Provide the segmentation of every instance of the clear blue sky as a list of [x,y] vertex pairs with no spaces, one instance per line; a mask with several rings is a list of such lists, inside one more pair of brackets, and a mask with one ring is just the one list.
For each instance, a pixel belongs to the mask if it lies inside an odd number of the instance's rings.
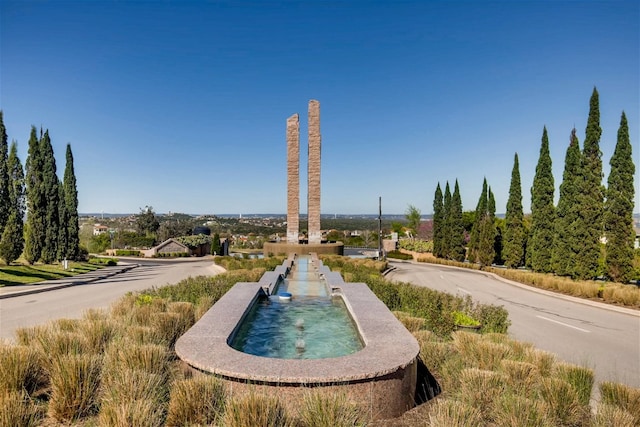
[[[50,131],[60,177],[64,172],[66,143],[71,143],[78,183],[80,212],[135,213],[148,204],[158,213],[284,213],[286,209],[286,118],[296,112],[301,115],[301,143],[306,143],[307,101],[315,98],[321,102],[322,161],[322,213],[376,213],[381,195],[384,213],[404,213],[410,203],[426,214],[431,213],[436,185],[459,180],[465,210],[475,209],[484,176],[495,193],[497,212],[505,212],[515,152],[519,155],[524,211],[530,210],[530,192],[545,124],[549,133],[557,199],[571,129],[575,126],[582,147],[592,89],[599,89],[602,136],[600,144],[606,180],[623,109],[627,113],[636,169],[640,169],[639,55],[640,7],[638,1],[282,1],[0,1],[0,103],[10,140],[18,140],[20,157],[24,164],[31,124]],[[306,151],[302,150],[301,212],[306,212]]]

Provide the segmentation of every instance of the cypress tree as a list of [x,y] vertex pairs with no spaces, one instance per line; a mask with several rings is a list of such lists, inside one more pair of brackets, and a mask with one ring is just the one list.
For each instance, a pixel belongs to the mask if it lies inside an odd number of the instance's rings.
[[24,256],[27,262],[32,264],[40,259],[45,238],[45,201],[43,187],[43,163],[39,141],[37,137],[36,128],[32,125],[29,143],[28,154],[26,162],[26,184],[27,218],[25,228],[25,243]]
[[531,238],[528,244],[528,259],[532,270],[540,272],[551,272],[551,261],[555,211],[554,206],[554,181],[552,171],[552,163],[549,151],[548,135],[545,125],[543,132],[539,158],[531,190],[532,199],[531,206],[532,213]]
[[633,270],[634,248],[634,228],[633,223],[634,189],[633,181],[635,171],[626,116],[623,111],[617,137],[617,142],[614,153],[609,161],[611,167],[608,179],[607,198],[605,206],[605,231],[607,239],[606,248],[606,262],[607,274],[613,281],[625,283],[631,280]]
[[559,198],[557,208],[557,214],[554,226],[555,230],[554,243],[552,253],[552,268],[555,273],[562,276],[570,276],[574,277],[575,255],[580,244],[576,231],[579,215],[579,205],[578,200],[580,188],[580,181],[581,154],[575,127],[571,132],[569,145],[566,152],[562,184],[559,189]]
[[56,164],[54,154],[49,135],[48,129],[39,143],[43,161],[43,188],[45,203],[44,207],[45,215],[45,238],[41,258],[43,262],[48,264],[58,260],[58,251],[57,246],[59,235],[59,180],[56,173]]
[[9,264],[20,256],[24,248],[23,219],[25,207],[24,194],[24,174],[21,162],[17,154],[17,143],[13,140],[8,159],[9,184],[9,210],[10,212],[7,223],[0,237],[0,257],[4,259],[7,264]]
[[65,230],[67,242],[66,252],[62,256],[68,259],[73,260],[77,259],[79,252],[79,231],[78,198],[76,176],[75,177],[73,156],[70,144],[67,144],[66,153],[66,162],[63,185],[64,189],[64,202],[66,221],[60,223]]
[[495,257],[495,240],[496,236],[495,219],[495,198],[489,186],[486,193],[486,209],[481,212],[481,218],[479,222],[479,236],[477,254],[477,262],[479,262],[481,266],[491,265]]
[[433,208],[433,253],[435,257],[443,257],[442,249],[443,245],[444,217],[444,213],[443,194],[439,182],[438,182],[434,197]]
[[451,220],[452,200],[450,188],[448,181],[447,180],[445,187],[445,193],[443,199],[443,214],[444,220],[442,247],[442,254],[444,258],[451,259],[451,241],[450,237],[451,233]]
[[219,233],[214,233],[212,240],[211,247],[211,254],[214,255],[223,255],[222,252],[222,248],[220,242],[220,237]]
[[602,168],[601,152],[599,146],[600,137],[602,131],[599,124],[599,96],[595,87],[590,100],[590,108],[582,156],[579,207],[580,217],[577,226],[579,244],[575,260],[576,276],[581,279],[589,279],[597,277],[600,254],[600,240],[603,235],[604,190],[602,184],[603,175]]
[[0,109],[0,235],[1,235],[10,214],[10,207],[11,203],[9,193],[9,188],[10,184],[9,180],[8,163],[8,138],[3,120],[3,111]]
[[457,261],[464,261],[466,252],[465,245],[464,227],[463,220],[461,196],[457,179],[455,180],[454,192],[451,200],[450,219],[450,258]]
[[482,191],[476,207],[474,224],[471,230],[470,240],[469,244],[470,260],[473,262],[479,262],[480,238],[481,224],[487,210],[488,202],[488,198],[487,191],[488,191],[486,178],[484,178],[483,183]]
[[524,257],[525,233],[524,228],[524,217],[522,203],[521,181],[520,177],[518,153],[514,157],[514,163],[512,171],[508,202],[506,208],[505,220],[504,243],[503,247],[505,266],[512,268],[516,268],[523,265]]
[[58,221],[59,225],[58,229],[57,248],[57,259],[60,260],[66,259],[69,245],[68,238],[68,230],[66,226],[68,222],[68,212],[66,208],[65,197],[65,190],[62,183],[58,181]]

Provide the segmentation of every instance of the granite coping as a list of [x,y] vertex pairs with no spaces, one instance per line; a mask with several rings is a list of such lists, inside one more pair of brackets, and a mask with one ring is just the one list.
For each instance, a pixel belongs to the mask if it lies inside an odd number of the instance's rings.
[[315,359],[280,359],[252,355],[233,349],[228,343],[240,321],[245,317],[253,303],[266,292],[260,282],[239,282],[229,291],[190,329],[177,342],[175,348],[177,355],[191,366],[199,370],[227,378],[284,385],[329,384],[363,381],[391,374],[414,363],[419,353],[418,342],[364,283],[345,283],[340,275],[328,274],[327,268],[314,258],[318,270],[324,274],[329,286],[334,290],[334,295],[341,297],[350,312],[364,345],[364,349],[352,354],[333,358]]

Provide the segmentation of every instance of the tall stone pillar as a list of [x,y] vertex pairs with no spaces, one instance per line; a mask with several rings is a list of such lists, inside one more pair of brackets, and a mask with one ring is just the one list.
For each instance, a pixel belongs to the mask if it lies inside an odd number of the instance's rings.
[[297,113],[287,119],[287,242],[297,244],[299,241],[299,208],[300,188],[299,165],[300,159],[299,128],[299,118]]
[[320,106],[319,101],[310,99],[308,109],[308,238],[309,244],[321,244],[320,208],[320,202],[321,190],[320,192],[321,150],[320,117]]

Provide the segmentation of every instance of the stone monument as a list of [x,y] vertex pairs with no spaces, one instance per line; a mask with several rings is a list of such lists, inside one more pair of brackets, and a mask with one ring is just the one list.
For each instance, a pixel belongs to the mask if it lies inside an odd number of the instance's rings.
[[320,211],[320,188],[321,184],[320,177],[321,149],[320,118],[320,107],[319,102],[315,100],[310,100],[308,108],[308,238],[309,244],[321,244]]
[[299,193],[300,189],[299,168],[299,119],[297,113],[287,119],[287,215],[287,242],[299,242]]
[[322,253],[343,254],[343,242],[323,242],[320,222],[321,174],[321,144],[320,121],[320,103],[316,100],[310,100],[308,106],[308,146],[307,181],[308,185],[307,200],[308,230],[307,240],[301,240],[299,228],[300,202],[300,154],[299,117],[297,113],[289,117],[286,124],[287,158],[287,231],[286,242],[266,242],[263,248],[265,255]]

